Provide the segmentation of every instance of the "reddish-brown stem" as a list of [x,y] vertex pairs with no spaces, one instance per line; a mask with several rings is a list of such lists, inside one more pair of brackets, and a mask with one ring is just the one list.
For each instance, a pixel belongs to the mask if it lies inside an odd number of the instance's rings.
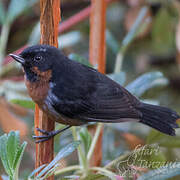
[[[60,26],[59,27],[59,33],[64,32],[68,30],[72,27],[80,22],[81,22],[89,17],[91,10],[91,6],[87,6],[89,7],[85,8],[71,17],[66,20],[67,21],[62,22]],[[111,3],[112,2],[116,0],[106,0],[107,4]]]
[[[40,18],[41,36],[40,43],[43,44],[48,44],[53,46],[58,47],[58,27],[60,19],[60,0],[40,0],[40,6],[41,14]],[[50,140],[36,144],[36,168],[37,168],[43,164],[47,164],[51,162],[53,160],[54,152],[54,147],[53,138],[50,139]],[[36,104],[35,113],[35,127],[38,127],[47,131],[53,131],[55,126],[55,122],[51,120],[41,111],[40,110]],[[47,179],[49,180],[53,180],[55,176],[52,176]],[[39,134],[35,129],[35,134],[39,136]]]
[[[100,0],[99,1],[95,0],[91,0],[91,6],[90,25],[90,48],[89,55],[90,61],[94,66],[98,65],[98,69],[101,73],[105,73],[105,64],[106,48],[105,39],[106,19],[106,1]],[[102,156],[102,143],[103,129],[102,129],[96,144],[94,151],[94,153],[91,160],[91,165],[94,166],[98,166],[101,164]],[[96,126],[93,126],[93,128],[89,128],[93,133],[91,134],[94,134],[94,130],[96,129]]]

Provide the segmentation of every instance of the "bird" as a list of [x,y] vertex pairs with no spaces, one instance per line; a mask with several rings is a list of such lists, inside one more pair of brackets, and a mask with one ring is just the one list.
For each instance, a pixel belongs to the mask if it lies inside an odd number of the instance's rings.
[[149,126],[163,133],[171,136],[175,136],[175,128],[179,127],[176,122],[180,117],[176,112],[166,107],[144,103],[134,96],[118,83],[91,67],[86,66],[70,59],[66,56],[56,47],[48,45],[38,45],[40,44],[28,47],[22,51],[19,55],[9,54],[14,60],[21,64],[24,72],[25,82],[29,94],[32,99],[47,116],[53,121],[66,125],[64,129],[48,132],[42,129],[36,128],[44,135],[38,136],[33,136],[40,142],[45,141],[59,133],[73,126],[87,125],[91,122],[111,123],[130,122],[138,122]]

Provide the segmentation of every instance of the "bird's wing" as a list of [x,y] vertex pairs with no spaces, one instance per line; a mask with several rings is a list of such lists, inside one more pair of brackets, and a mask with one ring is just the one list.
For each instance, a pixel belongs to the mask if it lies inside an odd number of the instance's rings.
[[[65,81],[55,87],[62,87],[58,89],[54,89],[55,96],[58,101],[52,100],[54,109],[59,113],[64,115],[67,117],[81,120],[90,122],[113,122],[118,120],[123,121],[122,119],[130,118],[131,119],[138,119],[141,117],[141,113],[137,110],[136,111],[135,105],[140,102],[126,90],[118,84],[107,77],[93,70],[92,74],[86,71],[80,78],[73,76],[71,77],[77,80],[75,83],[73,79],[69,78]],[[81,70],[79,73],[81,74]],[[88,70],[91,71],[91,69]]]
[[[139,111],[135,108],[138,103],[140,103],[136,98],[129,93],[122,87],[119,86],[107,87],[107,84],[101,84],[98,86],[100,86],[99,90],[96,92],[96,96],[94,97],[93,98],[95,103],[93,105],[90,105],[90,108],[77,116],[77,118],[79,118],[85,120],[97,122],[114,122],[114,121],[118,122],[128,119],[138,119],[142,116],[140,111]],[[84,104],[85,108],[87,106],[87,102],[85,100]]]

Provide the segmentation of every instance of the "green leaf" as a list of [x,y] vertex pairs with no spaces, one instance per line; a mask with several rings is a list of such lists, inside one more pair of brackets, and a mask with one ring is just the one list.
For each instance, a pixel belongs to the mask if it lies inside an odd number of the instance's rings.
[[48,174],[46,173],[51,172],[51,170],[59,161],[60,160],[65,157],[72,153],[78,146],[80,143],[80,141],[75,141],[69,144],[61,150],[60,151],[56,156],[51,162],[51,163],[46,166],[38,175],[37,178],[39,178],[45,174]]
[[124,85],[126,80],[126,76],[125,72],[120,71],[122,72],[118,73],[108,74],[107,76],[121,85]]
[[8,8],[6,21],[7,21],[11,23],[13,22],[15,18],[16,18],[24,11],[29,8],[36,2],[38,1],[35,0],[11,0]]
[[5,11],[4,6],[1,0],[0,2],[0,23],[2,26],[5,22]]
[[151,88],[162,85],[166,85],[168,84],[168,80],[165,78],[161,72],[148,72],[150,73],[146,73],[139,77],[135,80],[126,86],[126,89],[132,93],[134,95],[138,97],[139,97],[146,91]]
[[55,164],[57,165],[53,165],[55,166],[53,167],[47,172],[46,173],[41,179],[45,179],[54,174],[54,173],[57,169],[59,166],[59,164]]
[[34,177],[36,173],[40,172],[46,165],[47,164],[44,164],[42,165],[33,171],[32,172],[28,177],[28,179],[30,179]]
[[17,131],[11,131],[8,135],[6,134],[0,137],[0,156],[4,167],[7,173],[10,177],[10,179],[18,180],[18,175],[19,167],[23,153],[27,143],[25,141],[20,147],[20,143],[19,132]]
[[0,157],[5,170],[8,175],[11,176],[13,175],[13,173],[10,167],[7,154],[7,147],[6,149],[7,145],[7,141],[8,139],[7,134],[4,134],[4,135],[0,137]]
[[87,156],[92,140],[92,138],[90,134],[87,129],[88,128],[82,128],[79,133],[80,139],[82,142],[82,143],[84,150],[84,151]]
[[106,40],[107,46],[109,46],[115,55],[118,53],[120,47],[118,42],[111,32],[108,30],[106,30]]
[[127,49],[128,45],[132,42],[137,35],[138,31],[141,26],[141,24],[147,12],[148,8],[144,6],[145,7],[142,7],[139,13],[137,18],[132,27],[128,33],[125,37],[122,42],[122,44],[120,48],[121,53],[124,53]]
[[180,163],[175,162],[173,163],[167,164],[166,166],[162,166],[162,167],[155,170],[150,171],[147,173],[139,177],[137,180],[165,180],[172,177],[179,175],[180,175]]
[[77,54],[73,53],[68,56],[71,60],[72,60],[76,61],[87,66],[92,67],[92,66],[89,62],[88,60],[81,56]]
[[152,44],[154,49],[158,52],[166,53],[170,50],[168,49],[172,49],[174,46],[175,41],[174,43],[175,36],[174,27],[173,16],[172,18],[170,13],[169,13],[167,8],[163,7],[161,7],[156,16],[153,21],[154,21],[152,28]]
[[170,136],[162,133],[156,130],[152,129],[148,136],[147,137],[146,143],[150,144],[154,143],[158,143],[159,146],[172,148],[176,148],[180,147],[180,137],[177,136],[173,137],[175,136]]
[[12,99],[11,102],[20,106],[25,107],[23,108],[34,109],[35,107],[35,103],[33,101],[29,100],[24,100],[16,99]]
[[11,131],[8,135],[7,146],[6,144],[7,148],[7,155],[9,163],[11,169],[13,170],[15,169],[14,164],[16,158],[16,154],[17,154],[20,143],[19,132],[17,131]]
[[60,49],[75,45],[76,44],[81,40],[82,36],[81,32],[77,31],[72,31],[67,33],[66,33],[58,37],[58,41],[60,45],[59,47]]
[[89,173],[87,177],[86,176],[86,180],[103,180],[107,179],[107,176],[106,176],[102,174],[97,174]]
[[157,143],[163,138],[165,138],[165,140],[167,136],[168,138],[168,135],[166,135],[154,129],[152,129],[147,137],[146,142],[148,144]]
[[72,179],[70,180],[75,179],[76,180],[80,178],[80,176],[74,175],[68,175],[70,176],[65,176],[61,179],[63,180]]
[[14,163],[14,167],[15,173],[14,175],[15,179],[18,179],[18,175],[20,163],[22,159],[23,153],[24,155],[25,147],[27,146],[27,142],[23,142],[23,145],[22,143],[17,153],[16,154],[16,158]]

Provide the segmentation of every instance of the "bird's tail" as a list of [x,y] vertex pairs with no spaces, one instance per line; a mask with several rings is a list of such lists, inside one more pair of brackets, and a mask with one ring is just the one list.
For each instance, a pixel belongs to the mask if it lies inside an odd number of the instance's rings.
[[176,112],[171,110],[171,109],[165,107],[153,105],[143,103],[136,109],[139,109],[143,115],[140,121],[140,122],[158,130],[163,133],[168,134],[172,136],[176,135],[175,134],[175,132],[174,128],[178,128],[179,127],[177,123],[176,124],[176,120],[180,118],[180,117]]

